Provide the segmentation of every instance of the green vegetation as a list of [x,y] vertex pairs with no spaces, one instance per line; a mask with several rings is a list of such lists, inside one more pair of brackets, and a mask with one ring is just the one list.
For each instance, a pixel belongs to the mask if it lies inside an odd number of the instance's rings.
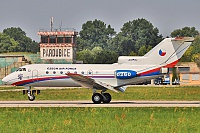
[[200,108],[89,108],[84,108],[0,108],[0,132],[3,133],[21,132],[25,133],[30,132],[28,133],[42,132],[40,133],[48,132],[67,133],[65,132],[88,133],[95,133],[99,132],[114,133],[128,133],[132,132],[153,133],[159,132],[168,133],[195,133],[200,132]]
[[[123,92],[117,93],[111,91],[107,91],[112,95],[113,100],[200,100],[200,87],[184,87],[180,86],[176,87],[164,87],[166,86],[160,87],[140,86],[134,86],[136,87],[131,87],[127,88],[126,92],[122,93]],[[91,89],[80,88],[77,88],[73,89],[53,89],[41,90],[41,94],[36,96],[36,100],[91,100],[92,93]],[[22,92],[16,91],[8,91],[4,92],[0,92],[0,100],[27,100],[27,95],[22,95]],[[4,89],[3,87],[0,89]],[[7,89],[9,88],[4,88]]]
[[[11,27],[11,28],[4,29],[2,34],[0,32],[0,35],[3,35],[4,36],[0,36],[0,41],[3,48],[4,49],[0,49],[5,51],[2,52],[0,50],[0,53],[7,52],[28,52],[37,53],[39,51],[39,47],[38,43],[31,39],[32,38],[27,37],[25,31],[24,31],[20,28]],[[11,42],[9,42],[6,40],[11,40]],[[5,46],[9,47],[7,50]]]
[[180,36],[178,37],[183,37],[194,36],[192,37],[199,35],[199,33],[196,29],[195,27],[185,27],[181,29],[177,29],[175,30],[171,33],[171,37],[175,37]]
[[[111,133],[120,132],[124,133],[135,132],[147,132],[149,133],[162,132],[166,133],[171,132],[185,132],[183,133],[192,132],[200,132],[200,108],[162,108],[158,107],[152,108],[104,108],[90,108],[86,107],[82,108],[44,108],[0,108],[0,133],[15,132],[51,132],[78,132],[85,133],[92,132],[90,133],[103,132]],[[118,93],[110,92],[114,100],[200,100],[200,87],[160,87],[138,86],[133,87],[129,87],[125,93]],[[83,88],[76,88],[74,89],[53,89],[41,90],[42,94],[37,96],[35,100],[91,100],[92,90]],[[27,96],[20,93],[22,92],[12,91],[0,91],[0,100],[27,100]],[[0,90],[17,89],[21,89],[21,87],[0,87]]]
[[91,50],[87,49],[85,49],[77,53],[77,59],[80,60],[84,61],[85,64],[96,64],[94,63],[101,64],[110,64],[116,62],[117,62],[118,57],[118,53],[117,55],[114,51],[106,50],[104,50],[100,47],[95,47]]
[[0,90],[13,90],[20,89],[24,89],[24,87],[19,87],[7,86],[2,86],[4,85],[0,86]]
[[[112,63],[117,62],[117,57],[120,55],[143,55],[162,40],[162,35],[158,35],[159,31],[158,29],[153,26],[150,22],[142,18],[143,19],[138,19],[124,23],[123,27],[122,27],[120,32],[117,35],[114,30],[110,25],[106,26],[106,24],[100,20],[95,19],[94,21],[88,21],[82,25],[82,29],[80,32],[80,37],[77,38],[78,49],[77,58],[79,60],[83,60],[84,63],[102,63],[100,64],[108,63]],[[96,48],[100,49],[99,48],[99,47],[104,50],[103,51],[99,50],[96,52],[89,52],[91,49],[92,51]]]

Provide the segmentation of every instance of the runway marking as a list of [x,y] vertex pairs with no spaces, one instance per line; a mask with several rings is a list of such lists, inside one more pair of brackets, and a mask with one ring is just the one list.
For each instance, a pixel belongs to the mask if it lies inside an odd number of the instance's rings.
[[44,101],[0,101],[0,107],[200,107],[200,101],[111,101],[111,103],[107,104],[93,104],[92,101],[85,101],[87,100],[79,101],[51,101],[46,100]]

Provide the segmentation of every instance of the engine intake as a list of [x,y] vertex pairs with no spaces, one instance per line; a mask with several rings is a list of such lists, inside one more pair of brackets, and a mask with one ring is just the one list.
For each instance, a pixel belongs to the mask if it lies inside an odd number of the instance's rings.
[[160,70],[160,74],[168,74],[169,72],[169,68],[161,68]]

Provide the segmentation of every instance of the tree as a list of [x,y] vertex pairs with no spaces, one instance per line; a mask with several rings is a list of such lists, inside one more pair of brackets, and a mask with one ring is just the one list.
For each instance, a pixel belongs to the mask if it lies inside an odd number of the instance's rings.
[[141,56],[145,54],[146,52],[146,48],[144,44],[143,47],[142,45],[138,51],[138,55]]
[[152,49],[152,46],[150,46],[146,47],[144,44],[143,47],[142,45],[138,51],[138,55],[141,56],[143,56],[144,55]]
[[194,54],[192,60],[193,61],[196,63],[199,68],[200,68],[200,53],[196,54]]
[[[158,44],[162,39],[162,35],[159,35],[159,30],[153,26],[150,22],[142,18],[143,19],[138,19],[124,23],[123,27],[121,28],[121,32],[118,33],[114,39],[113,37],[111,44],[110,42],[109,48],[116,51],[120,55],[129,55],[133,52],[139,55],[139,49],[140,51],[140,55],[142,55],[147,52],[148,52],[149,48],[151,48]],[[141,48],[142,46],[142,49]],[[142,51],[142,54],[141,52]]]
[[92,50],[94,47],[99,46],[105,49],[107,48],[107,43],[116,33],[112,27],[110,25],[106,26],[107,25],[103,22],[99,20],[95,19],[94,21],[88,21],[82,25],[82,29],[79,34],[81,35],[77,38],[77,42],[78,46],[77,45],[78,51],[85,49],[89,49]]
[[39,52],[40,48],[39,50],[39,46],[38,42],[37,42],[33,40],[30,47],[29,48],[31,47],[33,49],[30,49],[30,52],[35,53]]
[[35,43],[37,42],[31,40],[31,38],[27,37],[25,32],[20,28],[11,27],[11,28],[4,29],[3,32],[3,33],[8,35],[16,41],[18,42],[18,48],[19,48],[17,52],[30,52],[35,53],[39,51],[39,47],[38,43]]
[[83,50],[79,52],[77,52],[77,58],[76,56],[77,60],[81,60],[86,64],[94,64],[93,60],[94,61],[93,55],[91,51],[92,50],[86,49]]
[[85,49],[77,53],[77,60],[84,60],[82,61],[86,64],[110,64],[116,62],[118,57],[116,53],[112,51],[107,50],[103,50],[101,47],[97,46],[98,47],[94,47],[92,50],[86,49]]
[[93,51],[94,59],[94,63],[97,64],[111,64],[117,62],[118,56],[115,52],[107,50],[100,49],[102,50],[98,52],[97,53],[94,49],[97,47],[93,48],[92,53]]
[[192,50],[193,52],[193,46],[190,46],[186,51],[183,56],[182,56],[180,61],[183,62],[191,62],[192,57],[193,53]]
[[14,52],[18,51],[19,47],[18,44],[17,40],[16,42],[13,38],[9,38],[11,37],[5,34],[1,33],[0,34],[0,45],[1,49],[0,47],[0,53],[10,52]]
[[194,41],[193,44],[192,55],[193,53],[191,61],[195,61],[193,62],[197,63],[198,67],[200,67],[200,36],[196,36]]
[[185,27],[181,29],[177,29],[175,30],[171,33],[171,37],[194,37],[200,34],[199,33],[195,28],[196,27]]

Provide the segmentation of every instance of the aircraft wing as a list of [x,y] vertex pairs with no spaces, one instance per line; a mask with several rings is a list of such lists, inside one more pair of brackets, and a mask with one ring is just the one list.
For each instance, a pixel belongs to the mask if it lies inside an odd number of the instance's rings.
[[67,75],[77,83],[84,87],[85,87],[93,89],[94,87],[101,90],[104,90],[105,88],[111,90],[115,92],[119,92],[112,86],[107,84],[100,81],[97,81],[93,79],[88,76],[84,76],[80,74],[68,73],[69,74],[65,74]]

